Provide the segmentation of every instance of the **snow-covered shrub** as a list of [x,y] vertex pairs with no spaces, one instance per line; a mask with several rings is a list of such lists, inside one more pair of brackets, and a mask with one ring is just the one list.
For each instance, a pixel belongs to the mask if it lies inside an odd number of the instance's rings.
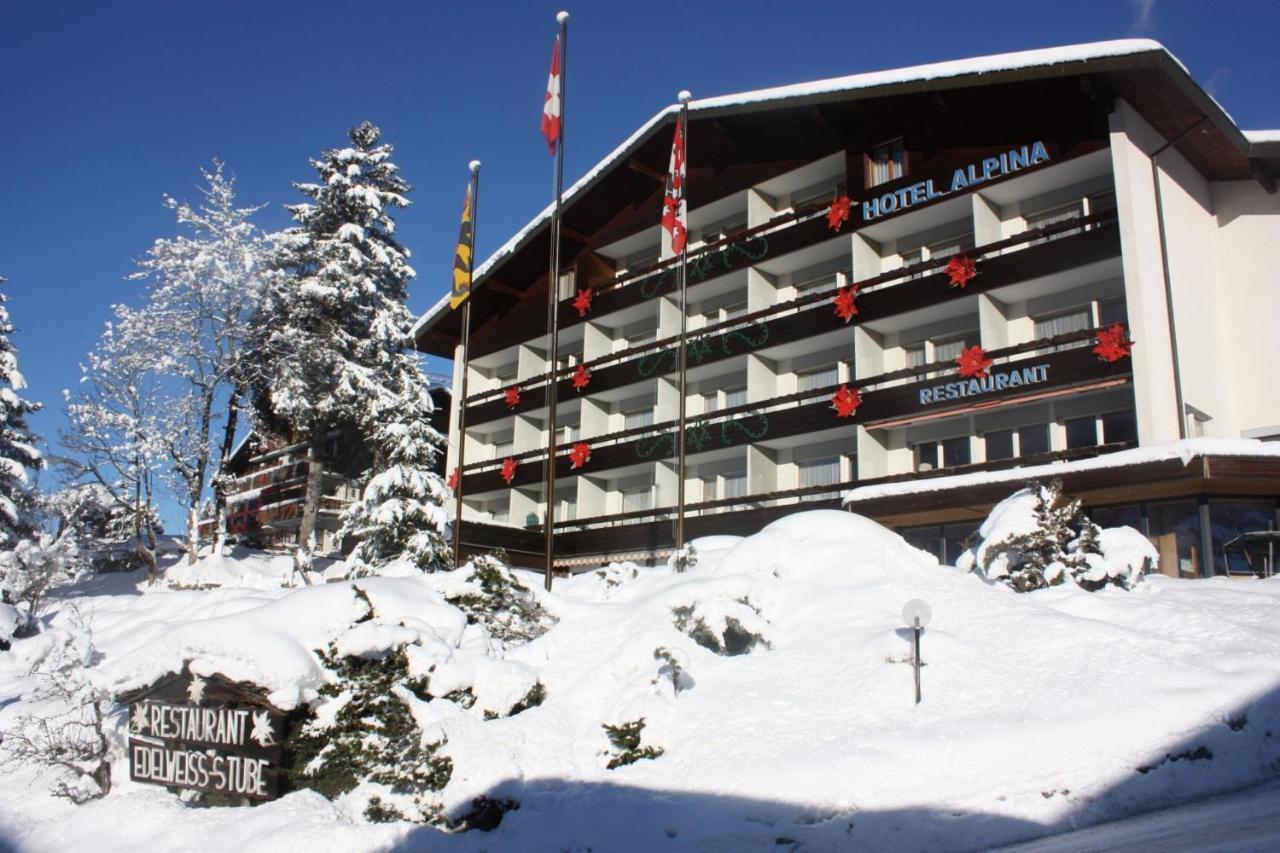
[[698,562],[698,554],[696,549],[693,544],[688,544],[684,547],[676,550],[669,556],[667,566],[679,574],[697,566]]
[[719,655],[733,656],[750,653],[758,646],[768,649],[771,645],[766,638],[768,624],[748,599],[733,601],[700,601],[672,609],[673,623],[676,628],[702,646]]
[[654,684],[661,684],[670,683],[673,694],[678,694],[693,687],[695,683],[688,671],[688,664],[685,656],[682,652],[664,647],[659,647],[654,650],[653,657],[660,664],[657,674],[653,681]]
[[379,655],[343,656],[332,642],[319,658],[335,680],[319,690],[322,699],[337,706],[303,726],[289,745],[295,759],[291,779],[296,786],[311,788],[332,799],[357,790],[364,803],[362,814],[370,821],[410,820],[417,822],[442,822],[439,805],[431,795],[441,790],[452,776],[452,760],[439,754],[439,744],[424,745],[423,736],[410,708],[409,697],[428,698],[425,679],[411,677],[404,648],[390,649]]
[[483,626],[490,636],[505,645],[518,645],[532,640],[546,632],[554,620],[542,607],[535,593],[523,584],[510,567],[494,556],[484,556],[475,559],[459,572],[464,584],[446,595],[447,600],[466,614],[469,622]]
[[14,636],[21,636],[38,631],[37,615],[47,593],[55,585],[75,578],[81,571],[80,554],[74,538],[69,536],[55,538],[47,534],[39,534],[35,537],[22,540],[11,550],[0,552],[0,603],[16,606],[17,622],[11,633],[6,633],[3,623],[8,620],[0,619],[0,642],[7,642]]
[[641,745],[643,729],[646,725],[644,717],[615,725],[606,724],[602,725],[615,752],[609,754],[607,769],[615,769],[643,759],[654,759],[662,755],[665,750],[661,747]]
[[97,654],[90,630],[75,612],[71,610],[68,628],[59,632],[49,650],[30,672],[36,683],[35,689],[24,697],[25,704],[35,709],[18,715],[5,732],[0,732],[0,765],[9,770],[39,765],[64,770],[50,792],[79,804],[105,796],[111,789],[110,745],[107,735],[108,719],[113,707],[108,692],[92,676],[89,667],[96,663]]
[[1071,569],[1072,579],[1085,590],[1095,591],[1109,585],[1130,589],[1158,565],[1158,553],[1148,538],[1130,526],[1103,529],[1086,519],[1082,523],[1081,536],[1070,545],[1073,556],[1079,561]]
[[991,580],[997,580],[1022,593],[1072,581],[1085,590],[1095,591],[1111,584],[1129,589],[1155,561],[1155,551],[1137,531],[1130,531],[1142,541],[1141,546],[1120,529],[1104,530],[1082,514],[1079,500],[1064,497],[1061,481],[1033,482],[996,505],[979,529],[977,547],[967,549],[956,562],[959,568],[976,572]]

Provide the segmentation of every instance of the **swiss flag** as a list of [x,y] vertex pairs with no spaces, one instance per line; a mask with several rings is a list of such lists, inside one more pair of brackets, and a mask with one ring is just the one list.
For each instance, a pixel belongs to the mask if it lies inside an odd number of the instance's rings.
[[685,248],[687,241],[687,212],[684,190],[686,173],[685,119],[683,109],[675,126],[669,171],[663,205],[662,228],[670,235],[671,250],[673,254],[680,254]]
[[556,36],[541,121],[541,132],[546,139],[551,153],[555,154],[557,145],[561,135],[562,118],[561,113],[561,49],[560,36]]

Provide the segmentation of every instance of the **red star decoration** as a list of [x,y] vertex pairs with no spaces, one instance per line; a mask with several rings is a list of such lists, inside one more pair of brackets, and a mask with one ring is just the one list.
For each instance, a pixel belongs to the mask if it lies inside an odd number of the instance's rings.
[[586,368],[584,364],[579,364],[572,376],[572,382],[575,389],[579,391],[588,386],[590,382],[591,374]]
[[504,394],[505,402],[509,409],[513,409],[519,405],[521,396],[519,388],[513,386],[505,389]]
[[988,371],[993,364],[993,360],[987,357],[984,349],[977,344],[961,351],[960,355],[955,359],[962,377],[984,378],[988,375]]
[[593,297],[593,291],[589,288],[578,289],[572,305],[577,309],[580,317],[584,317],[590,311]]
[[591,448],[589,444],[584,442],[577,442],[572,447],[569,454],[572,469],[577,469],[582,467],[591,457]]
[[858,284],[851,284],[846,287],[838,289],[833,301],[835,308],[835,312],[847,324],[858,312],[855,302],[858,290]]
[[833,200],[827,214],[827,219],[829,228],[834,231],[839,231],[842,227],[844,223],[850,219],[851,209],[851,199],[846,195],[841,195]]
[[1097,344],[1092,350],[1102,360],[1108,362],[1114,362],[1131,355],[1134,342],[1127,339],[1125,326],[1119,322],[1107,328],[1099,330],[1097,334]]
[[973,259],[966,256],[953,256],[945,267],[945,271],[949,278],[949,286],[963,288],[976,274],[976,265]]
[[842,385],[834,394],[832,398],[832,407],[840,418],[853,416],[857,409],[862,403],[860,392],[856,387],[851,389],[846,385]]
[[459,470],[456,466],[449,475],[447,481],[447,485],[449,489],[456,491],[460,483],[460,474]]
[[501,476],[508,485],[511,484],[515,476],[517,464],[513,457],[508,457],[502,462],[501,471]]

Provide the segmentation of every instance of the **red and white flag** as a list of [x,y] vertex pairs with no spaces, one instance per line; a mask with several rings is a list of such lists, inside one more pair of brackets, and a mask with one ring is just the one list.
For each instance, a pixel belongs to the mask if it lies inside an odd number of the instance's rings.
[[687,212],[684,188],[686,175],[685,120],[683,110],[676,123],[669,169],[663,206],[662,227],[669,237],[672,254],[679,254],[684,251],[687,241]]
[[561,110],[561,49],[560,36],[556,36],[541,121],[541,132],[547,140],[550,151],[554,156],[561,134],[562,119]]

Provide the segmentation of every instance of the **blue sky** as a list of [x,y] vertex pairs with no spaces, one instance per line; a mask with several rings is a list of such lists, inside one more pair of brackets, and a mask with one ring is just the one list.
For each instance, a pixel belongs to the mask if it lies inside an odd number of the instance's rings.
[[1273,43],[1280,26],[1280,3],[1077,0],[1069,3],[993,2],[678,2],[561,4],[534,2],[242,2],[2,0],[0,13],[0,116],[8,130],[0,158],[0,262],[31,397],[49,405],[32,423],[53,445],[61,423],[61,390],[78,382],[78,367],[115,302],[137,301],[139,290],[124,278],[154,239],[177,233],[161,195],[194,198],[201,168],[217,156],[236,175],[243,204],[267,204],[257,221],[269,230],[289,224],[281,205],[301,200],[291,183],[312,177],[307,158],[345,142],[345,129],[367,118],[380,126],[414,192],[412,207],[398,218],[419,275],[411,287],[410,308],[420,313],[447,289],[469,159],[484,161],[477,255],[483,259],[550,201],[551,159],[537,130],[557,9],[571,11],[567,91],[566,185],[574,180],[685,87],[703,96],[946,59],[1139,35],[1162,41],[1245,128],[1280,128],[1280,58]]

